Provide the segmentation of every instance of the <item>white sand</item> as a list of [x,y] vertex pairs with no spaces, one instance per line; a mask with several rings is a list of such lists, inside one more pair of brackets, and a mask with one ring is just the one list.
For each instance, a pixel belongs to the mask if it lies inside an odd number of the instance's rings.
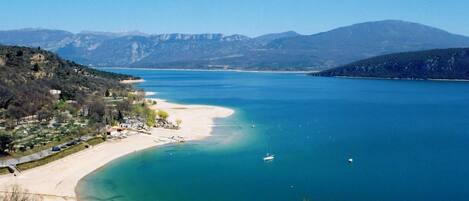
[[174,122],[178,119],[182,120],[181,128],[178,130],[170,130],[166,129],[158,128],[153,129],[153,132],[158,133],[162,132],[167,135],[181,136],[188,140],[198,140],[207,137],[211,134],[212,128],[214,124],[214,118],[223,118],[231,115],[235,112],[230,109],[221,107],[201,105],[186,105],[171,103],[161,99],[149,99],[152,100],[156,100],[158,105],[151,106],[149,107],[156,110],[160,109],[165,111],[169,113],[168,121]]
[[75,200],[75,188],[79,180],[90,173],[109,162],[130,153],[152,147],[173,142],[169,137],[174,136],[180,136],[187,140],[198,140],[209,136],[212,130],[215,118],[222,118],[227,117],[234,113],[233,110],[221,107],[198,105],[183,105],[170,103],[163,100],[153,99],[158,101],[158,105],[152,106],[153,109],[163,109],[169,113],[169,119],[173,121],[177,119],[182,120],[181,129],[177,130],[172,130],[156,128],[152,129],[152,135],[139,134],[130,136],[127,138],[119,140],[111,140],[53,162],[46,165],[22,172],[19,176],[7,175],[0,176],[0,191],[4,191],[11,185],[16,184],[26,189],[31,193],[38,194],[45,200]]
[[132,84],[141,83],[145,81],[146,80],[141,79],[137,79],[135,80],[121,80],[120,83],[125,84]]

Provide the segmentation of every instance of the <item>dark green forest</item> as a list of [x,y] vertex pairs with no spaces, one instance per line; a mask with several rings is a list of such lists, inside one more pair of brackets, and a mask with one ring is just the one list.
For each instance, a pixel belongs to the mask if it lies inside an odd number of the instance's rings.
[[314,76],[322,76],[331,77],[335,76],[358,77],[394,78],[395,79],[469,79],[469,48],[453,48],[449,49],[439,49],[423,51],[399,53],[380,56],[375,57],[355,62],[335,68],[310,74]]

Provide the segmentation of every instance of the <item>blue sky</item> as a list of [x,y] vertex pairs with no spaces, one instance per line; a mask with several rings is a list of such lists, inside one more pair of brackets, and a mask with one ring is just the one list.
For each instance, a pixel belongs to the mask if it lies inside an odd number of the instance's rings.
[[454,33],[469,35],[469,1],[465,0],[137,0],[27,0],[7,0],[2,3],[2,9],[0,13],[0,29],[4,30],[30,27],[68,30],[72,32],[78,32],[83,30],[104,31],[130,31],[137,30],[149,33],[222,33],[229,34],[238,33],[253,36],[269,33],[293,30],[303,34],[311,34],[342,26],[361,22],[388,19],[397,19],[421,23],[444,29]]

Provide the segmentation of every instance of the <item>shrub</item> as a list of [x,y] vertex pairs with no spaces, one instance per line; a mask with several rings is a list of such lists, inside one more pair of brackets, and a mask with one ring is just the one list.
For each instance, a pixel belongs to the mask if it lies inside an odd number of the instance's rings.
[[147,110],[146,111],[146,122],[147,126],[151,127],[155,126],[156,122],[156,114],[154,110],[149,109]]
[[161,119],[166,120],[169,116],[169,115],[166,111],[162,110],[158,110],[158,117]]

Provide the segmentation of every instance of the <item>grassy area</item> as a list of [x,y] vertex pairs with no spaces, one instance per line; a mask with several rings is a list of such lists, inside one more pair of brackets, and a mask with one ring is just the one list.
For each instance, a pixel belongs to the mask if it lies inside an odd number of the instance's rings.
[[45,150],[51,149],[53,147],[67,142],[71,140],[73,140],[74,139],[69,137],[67,138],[63,138],[58,141],[53,141],[45,145],[36,146],[32,149],[29,149],[25,151],[21,152],[12,152],[8,158],[16,158],[29,155],[35,153]]
[[93,138],[85,142],[88,144],[91,145],[96,145],[101,143],[105,141],[104,138],[98,137],[97,138]]
[[104,138],[94,138],[89,140],[85,143],[81,143],[72,147],[68,148],[56,153],[46,157],[39,160],[34,161],[20,164],[17,165],[17,168],[22,171],[36,167],[44,165],[51,162],[65,157],[72,154],[80,151],[86,149],[88,144],[91,145],[95,145],[104,142]]
[[7,167],[1,167],[0,170],[0,175],[6,174],[10,173]]

